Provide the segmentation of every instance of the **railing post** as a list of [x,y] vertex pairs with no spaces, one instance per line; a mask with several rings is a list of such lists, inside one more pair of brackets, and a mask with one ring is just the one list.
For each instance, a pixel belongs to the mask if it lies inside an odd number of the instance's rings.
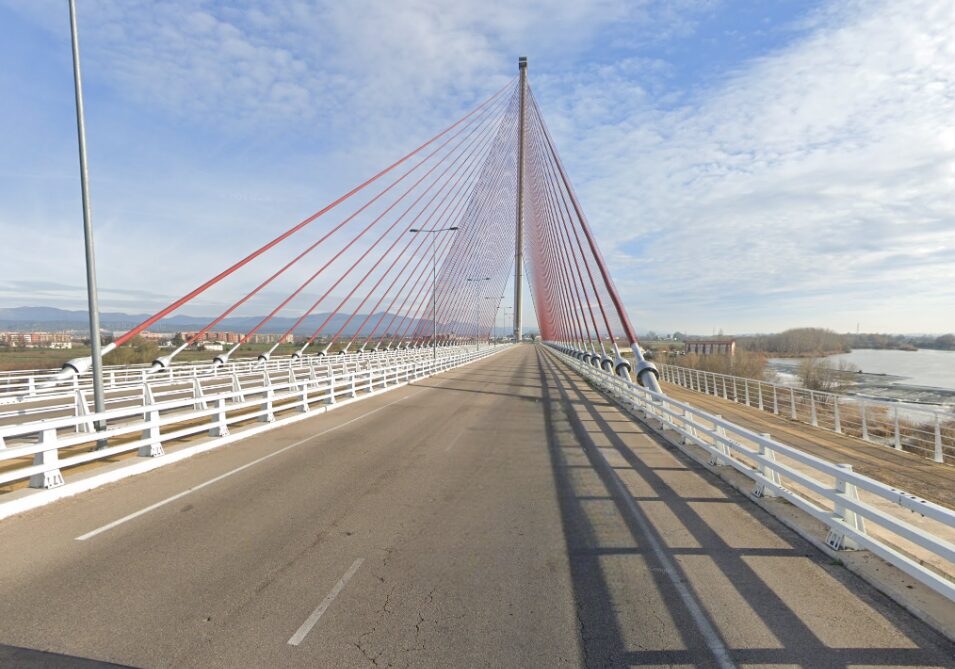
[[245,398],[241,384],[236,373],[234,371],[231,375],[232,381],[232,390],[235,394],[232,402],[244,402]]
[[814,427],[818,427],[817,411],[814,393],[811,389],[809,392],[810,400],[810,424]]
[[[832,516],[834,520],[843,522],[860,534],[866,534],[864,519],[855,512],[847,509],[844,504],[840,503],[840,498],[858,502],[859,498],[857,489],[855,485],[847,482],[843,477],[837,476],[834,490],[836,497]],[[833,550],[853,550],[858,548],[857,542],[846,536],[839,523],[834,523],[830,527],[826,542]],[[852,464],[837,464],[836,467],[848,473],[852,473]]]
[[745,399],[745,403],[749,408],[750,404],[750,389],[748,383],[748,379],[744,379]]
[[842,433],[841,422],[840,410],[839,405],[839,397],[833,393],[832,397],[833,401],[834,425],[835,432],[840,434]]
[[934,461],[938,463],[944,463],[944,457],[942,445],[941,422],[939,414],[935,412],[935,432],[934,455]]
[[[333,372],[330,372],[331,368],[329,368],[330,373],[329,374],[328,381],[329,385],[328,390],[328,396],[326,403],[330,405],[335,404],[337,400],[335,395],[336,385],[336,380]],[[354,374],[352,374],[352,389],[354,392]]]
[[49,447],[45,450],[38,452],[34,455],[33,465],[53,466],[53,468],[46,471],[32,475],[29,481],[29,487],[47,489],[57,487],[64,484],[63,477],[57,465],[59,460],[58,455],[57,435],[55,429],[45,429],[40,432],[38,443]]
[[138,456],[143,457],[158,457],[164,455],[164,450],[161,443],[159,420],[159,412],[155,405],[147,406],[146,415],[146,424],[141,436],[143,440],[148,440],[148,443],[141,445],[138,450]]
[[900,424],[899,411],[898,406],[894,406],[894,446],[896,450],[902,450],[901,438],[900,433]]
[[728,400],[727,384],[725,375],[721,378],[722,382],[722,395],[724,400]]
[[216,410],[212,417],[212,426],[209,432],[209,437],[216,437],[227,436],[229,433],[226,411],[226,402],[224,397],[220,397],[215,400]]
[[[725,428],[718,424],[715,424],[715,432],[717,436],[715,440],[714,447],[716,452],[711,452],[709,463],[712,466],[720,466],[726,463],[720,461],[720,455],[728,460],[729,456],[729,451],[725,443],[726,435]],[[722,419],[722,415],[718,414],[713,414],[716,419]]]
[[[75,390],[75,416],[78,418],[82,416],[88,416],[90,413],[87,401],[82,390]],[[93,430],[92,420],[85,420],[81,422],[79,420],[76,425],[76,432],[91,433]]]
[[264,372],[265,394],[265,400],[261,407],[265,412],[259,419],[260,422],[270,423],[275,421],[274,408],[273,404],[275,393],[268,372]]
[[357,396],[356,376],[356,372],[352,372],[350,382],[350,398],[356,398]]
[[797,420],[797,413],[795,399],[795,389],[790,386],[790,394],[791,416],[791,420]]
[[[758,465],[758,470],[762,476],[775,486],[781,487],[781,479],[778,471],[770,465],[760,462]],[[757,480],[752,494],[755,497],[767,497],[776,496],[775,491],[766,489],[766,484]],[[759,455],[773,463],[776,463],[775,450],[766,447],[763,443],[757,442],[757,451]],[[771,439],[771,433],[761,433],[761,436],[766,439]]]
[[764,405],[762,387],[762,381],[757,381],[758,405],[758,410],[764,410]]
[[697,436],[696,430],[692,413],[688,409],[684,409],[683,413],[684,423],[684,428],[688,435],[684,435],[682,441],[683,445],[688,445],[691,443],[695,443]]
[[777,388],[775,384],[772,385],[773,393],[773,411],[774,415],[779,415],[778,397]]
[[868,429],[867,414],[866,408],[866,404],[865,400],[860,398],[861,428],[862,426],[862,439],[866,441],[870,440]]
[[204,394],[202,385],[197,377],[193,377],[193,392],[195,401],[194,406],[194,410],[204,410],[208,408],[206,401],[204,399]]

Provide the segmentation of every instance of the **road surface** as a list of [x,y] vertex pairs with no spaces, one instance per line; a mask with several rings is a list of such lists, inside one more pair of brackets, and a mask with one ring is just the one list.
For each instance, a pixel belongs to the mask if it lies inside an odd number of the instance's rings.
[[484,361],[0,522],[0,666],[31,667],[371,667],[572,667],[657,666],[954,667],[955,648],[712,476],[642,429],[592,390],[542,347],[521,345]]

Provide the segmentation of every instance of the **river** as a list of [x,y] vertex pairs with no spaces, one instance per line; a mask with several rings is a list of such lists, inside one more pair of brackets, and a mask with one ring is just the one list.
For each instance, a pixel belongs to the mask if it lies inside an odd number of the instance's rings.
[[[945,351],[926,349],[911,352],[907,351],[874,349],[858,349],[848,353],[831,356],[827,358],[833,366],[838,366],[842,360],[863,372],[856,376],[856,381],[848,392],[869,396],[923,403],[955,404],[955,351]],[[802,360],[787,358],[773,358],[768,361],[770,366],[779,376],[779,380],[784,383],[796,383],[795,374]]]

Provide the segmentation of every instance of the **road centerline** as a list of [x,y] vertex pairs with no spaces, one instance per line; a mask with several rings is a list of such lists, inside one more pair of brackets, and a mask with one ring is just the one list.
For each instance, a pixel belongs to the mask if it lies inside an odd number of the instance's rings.
[[332,589],[292,636],[287,643],[288,645],[297,646],[301,643],[345,587],[360,567],[365,559],[360,557],[355,560],[349,568]]

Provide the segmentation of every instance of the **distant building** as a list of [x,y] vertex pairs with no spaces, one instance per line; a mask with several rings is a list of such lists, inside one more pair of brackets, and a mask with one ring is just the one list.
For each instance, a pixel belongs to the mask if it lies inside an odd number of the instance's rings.
[[29,348],[72,348],[72,334],[64,332],[0,332],[0,345]]
[[685,340],[685,352],[689,354],[692,353],[703,355],[732,355],[735,353],[736,343],[736,339],[704,339],[700,340]]

